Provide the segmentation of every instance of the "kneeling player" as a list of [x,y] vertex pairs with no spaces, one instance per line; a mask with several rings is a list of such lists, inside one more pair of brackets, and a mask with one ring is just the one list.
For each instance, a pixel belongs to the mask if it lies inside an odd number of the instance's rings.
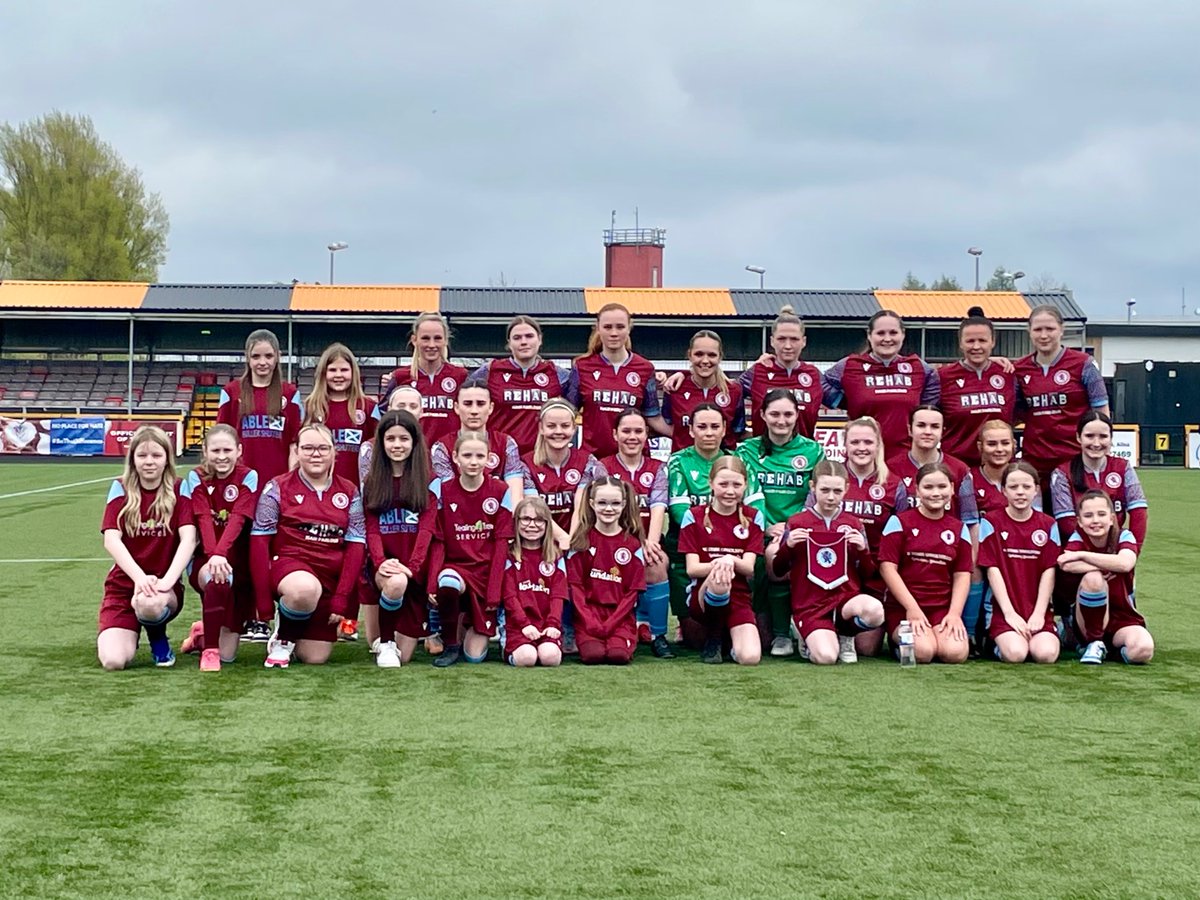
[[196,532],[187,484],[177,480],[171,441],[161,429],[149,425],[138,428],[128,445],[123,476],[111,484],[101,526],[105,549],[115,562],[104,582],[104,597],[99,611],[98,660],[107,671],[127,668],[136,652],[141,628],[146,631],[155,665],[169,668],[176,661],[166,634],[166,624],[179,613],[184,595],[181,577],[196,547]]
[[320,664],[326,662],[338,637],[338,629],[365,558],[365,528],[361,498],[356,484],[334,473],[334,446],[331,434],[324,425],[312,424],[302,427],[298,436],[299,468],[270,480],[260,494],[251,535],[251,553],[259,608],[270,605],[278,597],[279,624],[269,644],[265,667],[287,668],[294,654],[303,663]]
[[768,549],[767,558],[776,577],[790,575],[792,619],[806,647],[810,662],[823,665],[857,662],[855,637],[880,627],[885,620],[882,602],[861,590],[864,580],[875,570],[861,521],[843,511],[848,479],[845,467],[837,461],[823,460],[814,467],[811,478],[812,506],[788,518],[783,534]]
[[505,657],[515,667],[531,667],[539,664],[550,667],[559,665],[562,658],[562,613],[568,590],[565,563],[558,548],[553,531],[553,519],[547,504],[539,497],[526,497],[517,504],[514,515],[516,532],[506,564],[503,588],[506,632]]
[[723,663],[723,647],[728,637],[731,659],[742,665],[757,665],[761,659],[762,646],[753,608],[751,583],[763,546],[764,514],[744,503],[749,479],[746,466],[739,457],[727,456],[714,461],[709,473],[710,495],[708,504],[692,507],[683,517],[678,542],[679,552],[684,555],[687,574],[691,580],[688,592],[688,612],[693,619],[703,624],[706,634],[701,661],[712,664]]
[[1050,607],[1054,587],[1059,541],[1057,526],[1050,516],[1034,510],[1033,503],[1041,496],[1037,471],[1025,461],[1008,464],[1001,477],[1001,486],[1006,502],[1005,508],[988,513],[981,523],[978,565],[984,572],[993,594],[993,609],[988,631],[996,646],[996,656],[1004,662],[1019,663],[1028,660],[1040,663],[1054,663],[1058,659],[1060,644]]
[[1062,571],[1082,575],[1076,599],[1075,627],[1086,645],[1079,659],[1084,664],[1100,664],[1106,658],[1109,648],[1119,650],[1125,663],[1142,664],[1150,662],[1154,652],[1154,642],[1134,602],[1134,568],[1138,558],[1137,542],[1131,531],[1118,529],[1113,500],[1103,491],[1089,491],[1080,498],[1077,508],[1077,529],[1057,561]]

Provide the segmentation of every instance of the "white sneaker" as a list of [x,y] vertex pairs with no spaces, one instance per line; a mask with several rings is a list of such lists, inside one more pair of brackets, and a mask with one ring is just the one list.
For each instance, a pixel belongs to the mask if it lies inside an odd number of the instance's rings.
[[369,654],[376,655],[380,652],[381,642],[381,638],[376,638],[369,643]]
[[838,661],[841,663],[853,664],[858,662],[858,656],[856,650],[854,636],[838,635],[839,648]]
[[1079,660],[1081,663],[1091,665],[1101,665],[1107,656],[1107,648],[1103,641],[1093,641],[1087,645],[1081,654]]
[[376,659],[377,666],[383,668],[400,668],[402,665],[402,661],[398,652],[398,648],[394,642],[391,641],[379,643]]
[[778,636],[773,639],[770,649],[770,655],[774,657],[788,657],[794,655],[795,651],[794,643],[791,638],[783,636]]
[[287,668],[290,664],[291,658],[295,648],[295,643],[281,640],[273,635],[268,644],[268,651],[263,665],[268,668],[276,667],[281,668]]

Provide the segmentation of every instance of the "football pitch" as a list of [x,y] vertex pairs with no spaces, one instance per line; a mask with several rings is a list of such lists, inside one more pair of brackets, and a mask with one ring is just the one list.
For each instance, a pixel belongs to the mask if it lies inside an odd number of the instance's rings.
[[[326,667],[264,671],[262,645],[243,645],[240,659],[214,675],[198,673],[196,657],[181,657],[174,670],[154,669],[144,643],[133,670],[104,673],[95,662],[95,620],[107,561],[97,529],[114,464],[0,464],[0,635],[0,895],[7,897],[895,897],[1197,897],[1200,885],[1200,635],[1192,621],[1200,556],[1200,472],[1141,470],[1151,507],[1148,545],[1138,569],[1138,599],[1158,646],[1150,667],[974,663],[903,670],[883,659],[825,669],[769,658],[758,669],[701,665],[694,654],[663,662],[640,650],[631,667],[516,671],[496,662],[435,671],[422,652],[403,670],[377,670],[362,644],[340,644]],[[200,607],[192,592],[170,633],[176,647]]]

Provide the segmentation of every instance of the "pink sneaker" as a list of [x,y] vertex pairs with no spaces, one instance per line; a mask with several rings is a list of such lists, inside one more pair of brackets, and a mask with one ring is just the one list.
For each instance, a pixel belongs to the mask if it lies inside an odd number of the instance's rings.
[[204,672],[217,671],[221,671],[221,662],[219,649],[205,649],[201,654],[199,669]]
[[203,625],[202,621],[194,621],[191,626],[188,634],[180,645],[180,653],[185,654],[189,654],[198,652],[202,649],[204,633]]

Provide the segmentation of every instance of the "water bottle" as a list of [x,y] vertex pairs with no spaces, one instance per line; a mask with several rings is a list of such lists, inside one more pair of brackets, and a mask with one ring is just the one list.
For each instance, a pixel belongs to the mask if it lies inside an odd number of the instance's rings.
[[911,623],[907,620],[902,620],[899,625],[898,632],[898,654],[901,667],[916,667],[915,644],[915,638]]

